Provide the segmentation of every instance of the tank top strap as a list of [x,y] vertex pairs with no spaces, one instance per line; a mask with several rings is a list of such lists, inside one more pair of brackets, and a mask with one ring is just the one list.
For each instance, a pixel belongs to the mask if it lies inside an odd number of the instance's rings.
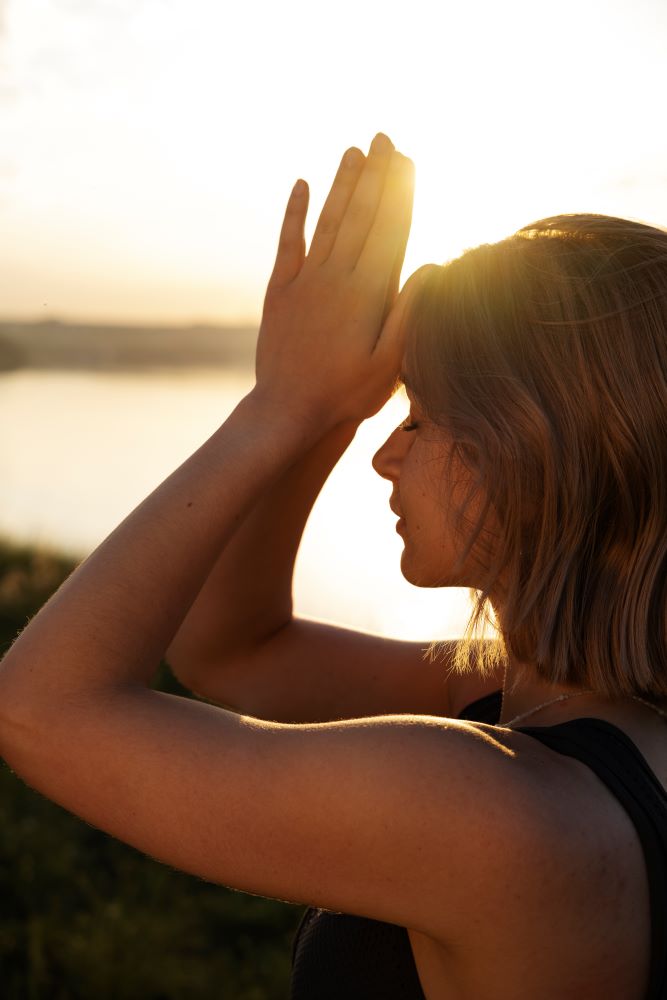
[[529,735],[556,752],[576,759],[590,767],[622,805],[635,826],[643,849],[648,876],[651,918],[651,951],[649,985],[646,1000],[667,1000],[667,794],[638,748],[622,730],[607,721],[593,718],[580,718],[547,727],[516,727],[516,731]]

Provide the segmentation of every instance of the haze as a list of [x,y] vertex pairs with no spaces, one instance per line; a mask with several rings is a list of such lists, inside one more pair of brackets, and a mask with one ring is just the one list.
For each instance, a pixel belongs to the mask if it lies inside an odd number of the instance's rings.
[[413,231],[402,279],[424,261],[444,261],[469,246],[503,237],[523,224],[557,212],[596,211],[667,225],[667,143],[663,107],[666,89],[667,7],[661,0],[569,0],[548,6],[524,0],[454,3],[421,1],[318,4],[297,0],[233,3],[215,0],[0,0],[0,316],[115,321],[252,323],[258,321],[286,198],[299,175],[311,185],[309,237],[342,151],[353,143],[366,150],[375,131],[384,130],[416,162],[417,184]]

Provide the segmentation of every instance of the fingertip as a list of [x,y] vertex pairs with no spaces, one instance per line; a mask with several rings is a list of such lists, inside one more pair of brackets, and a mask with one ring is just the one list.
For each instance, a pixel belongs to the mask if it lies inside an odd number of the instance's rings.
[[298,179],[295,184],[291,192],[291,196],[297,198],[303,197],[306,193],[308,189],[308,186],[306,181],[302,179]]
[[365,159],[363,152],[358,148],[353,146],[346,151],[343,157],[343,165],[350,168],[356,167],[362,164]]
[[433,269],[439,269],[439,265],[429,264],[422,265],[409,276],[402,285],[400,293],[406,300],[418,293],[421,288],[425,285],[428,279],[433,273]]
[[411,276],[409,280],[418,288],[424,285],[429,278],[436,272],[441,270],[441,266],[434,263],[426,263],[428,264],[421,265]]
[[415,177],[415,165],[413,160],[406,156],[400,153],[401,157],[401,162],[406,175],[413,181]]
[[403,186],[414,187],[415,174],[413,161],[396,151],[392,155],[390,162],[389,169],[390,174]]
[[394,145],[389,137],[385,133],[379,132],[373,138],[368,152],[377,154],[390,153],[394,150]]

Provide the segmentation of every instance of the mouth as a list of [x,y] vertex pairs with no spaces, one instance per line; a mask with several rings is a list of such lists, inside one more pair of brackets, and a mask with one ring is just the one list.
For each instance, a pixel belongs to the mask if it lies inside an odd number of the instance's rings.
[[392,501],[393,497],[389,502],[389,506],[392,512],[393,513],[398,517],[402,519],[402,515],[401,514],[396,508],[393,502]]

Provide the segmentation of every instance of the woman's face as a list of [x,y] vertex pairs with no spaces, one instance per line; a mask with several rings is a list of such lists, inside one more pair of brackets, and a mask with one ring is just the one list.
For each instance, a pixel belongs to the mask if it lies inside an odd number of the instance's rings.
[[472,500],[462,526],[457,533],[457,509],[463,502],[469,487],[470,475],[456,454],[448,467],[448,460],[452,442],[444,430],[429,421],[408,389],[410,412],[404,423],[395,429],[373,458],[375,472],[392,483],[390,506],[400,519],[396,528],[405,542],[401,560],[401,570],[405,578],[414,585],[422,587],[457,586],[474,587],[479,585],[481,568],[470,554],[457,573],[452,572],[466,540],[461,531],[474,526],[479,510],[478,497]]

